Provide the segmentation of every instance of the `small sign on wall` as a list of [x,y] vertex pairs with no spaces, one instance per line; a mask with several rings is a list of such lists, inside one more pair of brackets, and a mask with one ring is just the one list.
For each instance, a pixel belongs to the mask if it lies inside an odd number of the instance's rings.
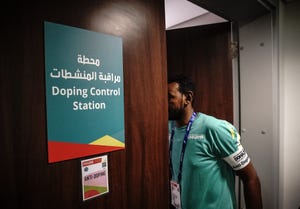
[[82,179],[82,189],[83,199],[84,201],[98,196],[109,192],[108,177],[108,166],[107,155],[103,156],[84,160],[81,161]]
[[47,124],[48,150],[48,160],[50,163],[97,154],[125,149],[124,122],[124,105],[123,72],[122,39],[118,37],[54,23],[48,22],[44,22],[45,40],[45,69],[46,91]]

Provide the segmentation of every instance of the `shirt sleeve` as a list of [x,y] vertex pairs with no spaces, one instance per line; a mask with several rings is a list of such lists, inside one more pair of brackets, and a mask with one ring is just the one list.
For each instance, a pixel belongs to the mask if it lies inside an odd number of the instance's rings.
[[217,155],[218,156],[223,159],[231,166],[233,170],[239,170],[245,167],[249,164],[250,160],[250,159],[240,142],[240,136],[236,129],[233,125],[226,121],[222,120],[220,120],[217,125],[213,127],[210,131],[210,135],[213,139],[213,144],[215,151]]

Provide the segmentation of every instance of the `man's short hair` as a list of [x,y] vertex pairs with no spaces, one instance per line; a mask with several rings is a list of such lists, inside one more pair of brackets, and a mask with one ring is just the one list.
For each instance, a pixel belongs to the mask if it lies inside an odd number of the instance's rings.
[[192,91],[195,95],[195,89],[196,91],[195,85],[191,79],[191,78],[183,74],[178,74],[168,79],[168,83],[172,83],[175,82],[179,84],[179,90],[182,94],[186,94],[188,91]]

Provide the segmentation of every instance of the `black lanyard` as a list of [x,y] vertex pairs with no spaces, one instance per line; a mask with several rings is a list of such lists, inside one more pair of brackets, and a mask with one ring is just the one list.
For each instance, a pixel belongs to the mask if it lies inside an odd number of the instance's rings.
[[[180,183],[182,175],[183,157],[184,159],[185,150],[188,139],[188,136],[190,132],[192,124],[193,123],[195,119],[197,114],[194,111],[193,113],[186,128],[186,130],[185,135],[183,140],[182,149],[180,157],[180,161],[178,177],[178,183]],[[171,136],[170,141],[169,153],[170,165],[170,169],[173,177],[173,172],[172,157],[172,153],[173,143],[175,131],[175,124],[172,128]]]

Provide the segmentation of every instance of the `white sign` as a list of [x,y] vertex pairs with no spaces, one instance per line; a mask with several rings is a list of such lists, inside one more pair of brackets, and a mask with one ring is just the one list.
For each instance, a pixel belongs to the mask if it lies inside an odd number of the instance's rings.
[[84,160],[81,161],[82,177],[82,188],[83,200],[85,200],[90,199],[95,197],[109,192],[108,177],[108,164],[107,155],[106,155],[98,157]]

